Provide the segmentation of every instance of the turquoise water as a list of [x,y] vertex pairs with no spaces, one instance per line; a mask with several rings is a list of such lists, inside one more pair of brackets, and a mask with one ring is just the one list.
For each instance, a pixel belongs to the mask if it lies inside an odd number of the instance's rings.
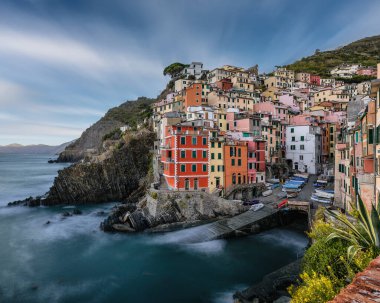
[[[61,214],[67,209],[60,207],[48,208],[0,207],[0,302],[232,302],[233,292],[260,280],[266,274],[296,259],[307,244],[307,239],[302,233],[289,229],[276,229],[254,236],[229,240],[219,240],[192,244],[186,243],[186,237],[189,233],[202,232],[202,226],[180,231],[158,235],[140,234],[133,235],[117,234],[105,234],[99,230],[99,223],[105,218],[99,211],[108,211],[113,204],[93,205],[81,208],[83,215],[63,218]],[[47,164],[48,155],[0,155],[0,206],[11,200],[43,193],[49,188],[58,169],[64,168],[63,164]]]

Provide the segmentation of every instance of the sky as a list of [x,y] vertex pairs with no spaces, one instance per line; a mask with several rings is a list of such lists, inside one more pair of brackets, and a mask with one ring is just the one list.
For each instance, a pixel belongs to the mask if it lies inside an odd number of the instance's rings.
[[326,50],[338,47],[361,38],[380,34],[380,1],[376,0],[202,0],[135,0],[0,0],[0,145],[15,143],[56,145],[78,138],[82,132],[105,114],[108,109],[139,96],[156,97],[170,79],[162,74],[164,67],[174,62],[188,63],[201,60],[207,70],[226,64],[248,67],[258,64],[260,72],[269,72],[277,65],[283,65],[312,54],[317,49]]

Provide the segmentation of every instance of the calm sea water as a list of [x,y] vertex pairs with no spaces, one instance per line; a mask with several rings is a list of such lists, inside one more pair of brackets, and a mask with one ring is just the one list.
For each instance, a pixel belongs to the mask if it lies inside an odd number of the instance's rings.
[[6,202],[45,193],[51,185],[58,170],[66,166],[61,164],[47,164],[50,155],[8,155],[0,154],[0,302],[179,302],[232,302],[232,294],[237,290],[259,281],[266,274],[296,259],[298,254],[302,252],[307,243],[307,239],[302,233],[288,229],[276,229],[254,236],[230,240],[221,240],[192,244],[186,243],[186,236],[193,232],[202,232],[203,226],[180,231],[158,235],[140,234],[133,235],[117,234],[105,234],[99,230],[99,224],[104,218],[99,212],[108,210],[114,205],[106,204],[82,207],[83,215],[63,218],[62,213],[67,208],[61,207],[45,208],[5,207]]

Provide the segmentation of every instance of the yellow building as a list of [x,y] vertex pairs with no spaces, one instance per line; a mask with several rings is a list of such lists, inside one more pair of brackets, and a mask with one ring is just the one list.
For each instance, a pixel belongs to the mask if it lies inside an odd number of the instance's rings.
[[217,188],[223,188],[225,183],[224,180],[224,156],[223,152],[224,148],[224,137],[219,135],[217,130],[210,132],[211,136],[209,144],[209,151],[210,149],[209,156],[209,191],[210,193],[214,192]]

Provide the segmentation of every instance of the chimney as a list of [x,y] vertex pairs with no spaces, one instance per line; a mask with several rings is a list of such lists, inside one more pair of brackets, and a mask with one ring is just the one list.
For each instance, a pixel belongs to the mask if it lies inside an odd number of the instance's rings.
[[380,63],[378,63],[377,66],[377,79],[380,79]]

